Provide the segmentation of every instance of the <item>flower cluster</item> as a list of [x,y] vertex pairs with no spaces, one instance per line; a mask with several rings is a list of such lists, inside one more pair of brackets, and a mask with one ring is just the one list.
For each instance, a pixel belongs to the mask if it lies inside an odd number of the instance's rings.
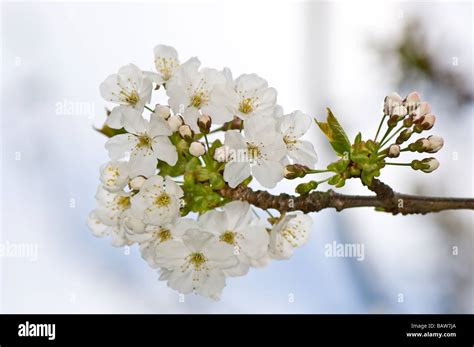
[[[406,148],[401,148],[401,145],[408,141],[413,134],[420,133],[432,129],[435,123],[436,117],[431,111],[431,106],[426,102],[422,102],[420,95],[416,92],[411,92],[404,100],[396,93],[394,92],[385,98],[384,107],[384,115],[383,120],[388,117],[387,124],[388,128],[386,134],[380,143],[383,145],[387,144],[395,137],[394,143],[390,144],[384,153],[389,158],[398,158],[401,152],[408,151],[422,153],[436,153],[444,146],[444,139],[438,136],[431,135],[426,138],[421,138],[412,143],[408,144]],[[422,171],[428,173],[434,171],[439,167],[439,163],[437,159],[433,157],[429,157],[421,160],[414,160],[409,164],[413,169]],[[391,134],[398,124],[401,126]]]
[[[229,69],[202,68],[199,60],[194,57],[181,64],[175,48],[159,45],[154,49],[156,72],[143,71],[133,64],[123,67],[115,74],[108,76],[100,86],[101,96],[115,105],[109,113],[105,123],[110,138],[105,145],[111,160],[100,168],[100,184],[96,193],[97,206],[90,214],[88,224],[95,236],[110,236],[113,247],[137,244],[144,260],[153,268],[160,269],[160,279],[167,282],[168,286],[184,294],[192,292],[218,300],[227,276],[241,276],[246,274],[250,267],[263,267],[272,259],[286,259],[291,256],[294,248],[303,245],[309,237],[311,218],[299,212],[284,214],[266,220],[259,218],[248,202],[226,200],[217,193],[226,185],[234,188],[241,184],[248,184],[253,176],[263,187],[272,188],[284,178],[285,166],[291,164],[314,168],[317,158],[313,145],[302,138],[312,123],[311,118],[298,110],[285,116],[277,104],[277,92],[262,78],[254,74],[245,74],[234,79]],[[150,107],[153,92],[166,94],[168,105],[157,104]],[[184,218],[190,212],[198,213],[198,219]],[[225,132],[223,144],[219,139],[213,139],[220,132]]]
[[[273,188],[283,179],[301,178],[311,174],[331,175],[320,181],[313,180],[299,184],[295,190],[300,195],[308,194],[325,182],[336,187],[342,187],[347,179],[356,178],[369,187],[385,165],[400,165],[431,173],[440,165],[434,157],[403,163],[391,163],[391,159],[399,157],[402,152],[435,153],[443,147],[443,139],[433,135],[419,139],[402,147],[412,136],[431,129],[436,121],[430,107],[415,91],[403,99],[395,92],[385,99],[382,119],[374,139],[363,140],[361,132],[351,142],[330,108],[325,122],[315,121],[299,110],[286,114],[277,103],[277,91],[256,74],[243,74],[235,79],[229,69],[218,70],[202,66],[196,57],[181,63],[176,49],[161,44],[154,49],[156,72],[143,71],[133,64],[120,68],[118,73],[108,76],[100,86],[101,95],[114,105],[100,131],[109,137],[105,145],[111,160],[100,168],[100,183],[96,193],[97,207],[90,213],[88,224],[95,236],[109,236],[113,245],[119,247],[137,244],[144,260],[153,268],[160,269],[160,279],[181,293],[194,293],[214,299],[219,298],[227,277],[245,275],[251,267],[263,267],[272,259],[288,259],[295,248],[303,245],[308,239],[312,221],[309,216],[300,212],[283,213],[294,208],[289,205],[280,209],[282,213],[276,217],[267,209],[270,218],[265,220],[241,197],[224,193],[243,191],[254,179],[264,188]],[[323,169],[316,169],[317,156],[312,144],[304,139],[305,133],[316,123],[327,138],[338,159]],[[159,94],[168,100],[166,105],[153,103],[153,96]],[[384,135],[377,139],[384,124],[387,128]]]

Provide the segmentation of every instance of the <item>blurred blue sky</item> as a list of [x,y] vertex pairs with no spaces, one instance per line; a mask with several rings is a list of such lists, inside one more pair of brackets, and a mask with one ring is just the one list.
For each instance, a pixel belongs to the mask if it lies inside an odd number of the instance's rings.
[[[38,259],[0,257],[0,312],[120,312],[153,313],[188,312],[368,313],[373,312],[473,312],[473,215],[469,212],[446,212],[439,216],[389,216],[365,208],[338,213],[329,209],[315,215],[311,240],[288,261],[275,261],[263,269],[253,269],[246,277],[229,279],[220,302],[216,303],[191,295],[180,302],[178,294],[157,281],[157,274],[142,261],[135,246],[128,252],[110,246],[107,239],[95,239],[84,224],[89,212],[94,207],[99,165],[107,160],[104,137],[91,129],[103,123],[105,102],[100,97],[98,87],[101,81],[120,67],[132,62],[144,69],[153,70],[153,48],[158,42],[175,46],[183,60],[197,55],[204,65],[219,68],[229,66],[235,74],[257,72],[279,91],[279,103],[288,111],[298,109],[320,118],[329,105],[352,137],[360,130],[368,137],[376,131],[384,96],[396,88],[397,72],[393,64],[381,62],[369,44],[371,39],[396,40],[407,17],[415,17],[429,30],[426,34],[437,57],[449,67],[453,57],[459,57],[456,68],[472,82],[472,3],[375,3],[243,2],[159,2],[139,3],[115,2],[88,3],[2,2],[1,127],[1,243],[38,244]],[[415,85],[432,107],[438,119],[433,132],[445,138],[445,146],[438,156],[441,168],[430,176],[398,168],[388,168],[381,177],[399,191],[437,195],[473,196],[473,129],[472,104],[454,108],[425,84]],[[324,246],[332,241],[365,245],[365,259],[325,257]],[[315,128],[307,136],[315,143],[321,167],[333,159],[328,146]],[[367,193],[358,182],[350,182],[341,190],[347,193]],[[294,184],[280,184],[275,192],[291,190]],[[60,108],[71,104],[75,105],[71,115]],[[459,255],[452,256],[452,246],[459,246]]]

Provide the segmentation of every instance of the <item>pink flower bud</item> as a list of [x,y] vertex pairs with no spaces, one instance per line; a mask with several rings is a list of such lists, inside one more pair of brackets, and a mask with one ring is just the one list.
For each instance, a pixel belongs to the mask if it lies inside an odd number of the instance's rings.
[[430,113],[431,111],[431,106],[426,102],[422,102],[418,108],[413,112],[414,118],[413,120],[416,122],[424,116]]
[[429,143],[428,147],[428,151],[429,153],[433,153],[437,152],[443,147],[444,143],[444,141],[442,137],[432,135],[430,136],[429,136],[427,140]]
[[419,94],[416,92],[411,92],[406,98],[404,104],[410,113],[411,112],[415,110],[419,107],[421,99]]
[[433,114],[428,114],[424,116],[421,122],[421,127],[424,129],[422,130],[427,130],[431,129],[434,126],[436,118]]

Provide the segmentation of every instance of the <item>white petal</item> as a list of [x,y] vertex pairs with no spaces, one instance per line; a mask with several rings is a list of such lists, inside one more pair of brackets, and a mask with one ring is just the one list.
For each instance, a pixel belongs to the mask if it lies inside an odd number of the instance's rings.
[[284,176],[284,169],[281,163],[277,162],[273,162],[264,160],[258,162],[258,164],[252,167],[252,172],[254,176],[258,181],[261,185],[267,188],[274,188],[278,182],[282,180]]
[[109,115],[106,120],[106,125],[114,129],[121,129],[123,126],[123,112],[124,108],[127,108],[127,106],[118,106],[114,107]]
[[307,141],[297,141],[292,147],[288,149],[288,153],[289,157],[293,160],[295,164],[299,164],[307,166],[311,168],[314,167],[317,162],[317,155],[312,144]]
[[106,142],[105,147],[108,150],[109,156],[112,160],[115,160],[123,158],[125,153],[131,151],[136,144],[137,140],[136,136],[129,134],[120,134],[112,137]]
[[284,135],[288,135],[292,140],[297,139],[304,135],[310,127],[312,122],[310,117],[298,110],[290,114],[283,117],[280,121],[280,130]]
[[126,131],[133,134],[141,134],[145,133],[148,127],[148,123],[141,115],[137,110],[127,107],[129,108],[124,108],[122,112],[123,116],[123,125]]
[[130,174],[132,177],[139,176],[143,176],[148,177],[152,176],[156,173],[157,167],[157,161],[156,157],[153,153],[149,148],[143,148],[139,149],[135,149],[131,154],[129,164]]
[[109,233],[109,229],[110,227],[102,223],[98,217],[97,216],[95,211],[93,210],[89,215],[87,222],[88,226],[92,232],[93,235],[97,237],[103,237],[108,235]]
[[199,223],[202,229],[211,233],[217,236],[221,235],[224,232],[229,228],[229,225],[227,216],[224,212],[213,210],[207,212],[199,217]]
[[239,201],[233,201],[226,204],[223,208],[224,212],[227,217],[227,222],[225,227],[230,230],[234,230],[240,225],[245,225],[250,223],[252,218],[252,214],[250,210],[250,206],[247,202]]
[[237,162],[233,161],[226,164],[224,170],[224,180],[228,183],[231,188],[235,188],[238,185],[248,177],[249,177],[251,173],[250,164],[245,162]]
[[197,229],[193,229],[188,231],[184,234],[182,238],[184,243],[189,250],[193,252],[200,252],[203,248],[210,240],[214,238],[213,234]]
[[177,150],[175,146],[171,142],[168,137],[164,136],[158,136],[153,138],[152,143],[153,152],[155,157],[166,162],[173,167],[176,163],[178,158]]
[[170,270],[179,269],[181,265],[185,262],[185,259],[189,253],[188,249],[186,247],[183,242],[174,240],[169,241],[159,244],[156,248],[156,255],[155,260],[158,265],[166,269]]
[[168,136],[172,135],[172,132],[170,127],[167,121],[163,119],[159,114],[153,113],[150,117],[150,125],[148,133],[150,137],[163,136]]
[[244,139],[241,133],[237,130],[230,130],[225,132],[225,140],[224,144],[230,148],[230,149],[237,150],[239,149],[246,150],[247,147]]

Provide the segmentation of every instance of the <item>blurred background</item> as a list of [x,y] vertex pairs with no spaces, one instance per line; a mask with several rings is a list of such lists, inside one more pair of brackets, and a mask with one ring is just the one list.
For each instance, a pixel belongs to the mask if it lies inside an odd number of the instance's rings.
[[[257,72],[279,91],[279,102],[287,112],[298,109],[321,119],[329,105],[352,139],[361,130],[365,138],[373,137],[379,123],[384,96],[395,90],[403,96],[416,89],[431,104],[438,121],[431,133],[445,137],[445,147],[436,155],[442,165],[430,176],[401,167],[387,167],[380,178],[402,193],[473,197],[473,4],[469,2],[356,2],[238,2],[93,2],[77,3],[55,2],[1,2],[1,23],[1,246],[13,250],[0,256],[0,313],[185,313],[473,313],[474,292],[473,257],[474,213],[467,211],[453,211],[424,216],[391,216],[366,208],[336,212],[328,209],[313,215],[314,223],[310,241],[287,261],[274,261],[264,269],[254,269],[245,277],[229,279],[219,303],[188,294],[183,302],[177,293],[156,280],[158,275],[141,260],[137,247],[114,249],[107,239],[93,238],[86,225],[87,214],[94,208],[99,165],[107,160],[104,137],[92,129],[104,123],[106,102],[100,98],[98,86],[109,75],[131,61],[146,70],[153,70],[153,47],[160,43],[176,46],[182,61],[197,55],[206,67],[230,67],[235,74]],[[331,243],[364,245],[364,258],[325,256],[325,246]],[[324,138],[315,127],[306,136],[315,143],[321,169],[335,158]],[[353,194],[368,194],[358,181],[350,182],[341,191]],[[297,182],[282,183],[274,191],[291,191]],[[15,247],[38,252],[14,253]]]

